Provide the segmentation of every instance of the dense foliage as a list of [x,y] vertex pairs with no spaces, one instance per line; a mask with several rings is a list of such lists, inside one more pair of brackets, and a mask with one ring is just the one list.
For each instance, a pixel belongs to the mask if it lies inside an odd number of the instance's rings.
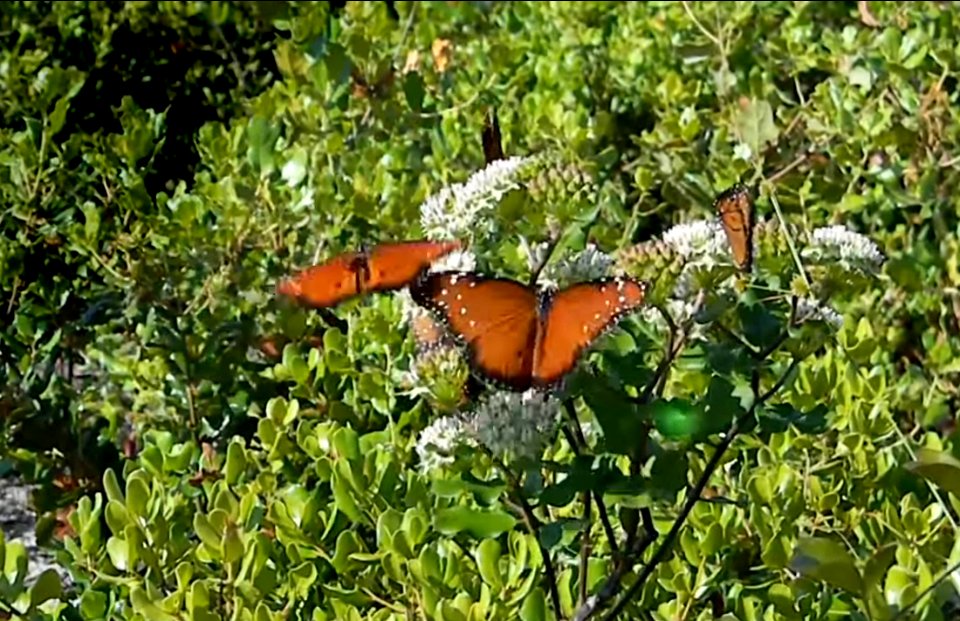
[[[761,619],[944,619],[956,615],[960,460],[955,424],[960,388],[960,125],[957,121],[960,13],[947,2],[534,2],[189,2],[167,3],[8,2],[0,4],[0,409],[3,468],[37,484],[38,534],[69,572],[73,585],[62,591],[52,572],[26,585],[26,557],[18,541],[0,544],[0,614],[33,619],[547,619],[552,618]],[[469,367],[457,347],[422,353],[409,330],[416,310],[404,293],[363,297],[321,314],[275,296],[276,280],[304,266],[362,245],[442,233],[464,238],[478,269],[527,281],[554,240],[548,277],[562,286],[593,270],[621,271],[650,282],[649,302],[587,352],[562,390],[546,396],[464,391]],[[711,204],[735,181],[753,189],[759,218],[753,274],[735,271]],[[480,132],[491,108],[498,113],[507,159],[485,168]]]

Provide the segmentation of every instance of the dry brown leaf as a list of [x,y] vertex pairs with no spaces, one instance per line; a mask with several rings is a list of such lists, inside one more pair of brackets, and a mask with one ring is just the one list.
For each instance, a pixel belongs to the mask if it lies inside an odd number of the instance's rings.
[[450,64],[452,57],[453,49],[453,45],[451,41],[447,39],[435,39],[432,44],[431,49],[434,64],[438,72],[442,73],[446,71]]

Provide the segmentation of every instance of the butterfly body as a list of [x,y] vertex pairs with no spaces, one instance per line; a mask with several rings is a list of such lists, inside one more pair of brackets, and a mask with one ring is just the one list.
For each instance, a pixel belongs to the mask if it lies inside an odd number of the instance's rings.
[[631,279],[605,279],[580,283],[558,291],[540,291],[506,278],[488,278],[471,272],[440,272],[426,275],[410,288],[413,299],[445,323],[453,335],[468,347],[473,368],[482,376],[506,388],[521,391],[531,388],[545,389],[557,385],[576,365],[582,352],[625,314],[643,304],[645,285]]
[[277,287],[278,293],[290,296],[304,304],[316,308],[330,307],[362,294],[394,290],[406,287],[436,260],[462,247],[459,241],[432,242],[428,241],[413,241],[381,244],[367,250],[343,253],[323,263],[310,267],[283,281]]
[[719,216],[727,237],[735,262],[740,270],[746,272],[752,270],[753,258],[753,238],[754,220],[753,201],[749,190],[741,184],[737,184],[723,192],[717,197],[714,206]]

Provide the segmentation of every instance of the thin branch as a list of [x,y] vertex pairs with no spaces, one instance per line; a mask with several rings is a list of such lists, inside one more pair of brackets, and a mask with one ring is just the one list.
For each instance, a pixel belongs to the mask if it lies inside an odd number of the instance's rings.
[[579,578],[578,579],[579,587],[578,606],[582,605],[586,599],[587,595],[587,583],[588,565],[591,543],[590,539],[591,505],[591,494],[588,490],[582,493],[582,501],[584,505],[584,509],[580,558]]
[[[730,429],[716,449],[694,487],[687,492],[685,501],[669,532],[661,542],[632,585],[605,616],[605,621],[611,621],[616,618],[643,587],[656,567],[665,559],[691,511],[700,499],[705,488],[726,452],[745,424],[765,402],[783,386],[799,362],[796,358],[770,390],[759,396],[759,374],[755,372],[752,377],[753,391],[756,398],[748,411],[735,419]],[[604,600],[596,602],[589,614],[581,615],[582,607],[575,618],[579,621],[589,618]],[[616,590],[616,585],[610,594],[606,599],[612,597]]]
[[652,516],[648,508],[644,508],[640,510],[644,525],[644,536],[636,540],[633,546],[616,565],[613,572],[603,585],[597,594],[588,598],[577,610],[572,621],[584,621],[592,616],[598,608],[615,596],[619,589],[621,581],[628,571],[632,568],[633,560],[641,558],[647,549],[657,538],[658,534],[653,523]]
[[648,403],[651,397],[661,383],[680,348],[677,347],[678,340],[682,348],[684,337],[678,338],[678,329],[667,311],[659,306],[654,306],[665,319],[669,330],[663,358],[657,368],[655,369],[654,374],[639,397],[632,399],[634,402],[642,405]]
[[488,450],[484,449],[487,455],[506,477],[514,493],[515,500],[528,530],[536,540],[544,560],[544,567],[553,604],[557,615],[561,616],[561,602],[558,590],[556,574],[550,552],[543,544],[540,537],[540,531],[541,523],[534,513],[533,509],[522,492],[522,487],[519,479],[503,462]]
[[902,617],[921,601],[927,595],[940,585],[943,581],[960,568],[960,560],[951,566],[946,570],[924,590],[920,593],[908,604],[893,616],[889,621],[895,621]]
[[683,8],[691,20],[704,35],[713,43],[717,46],[719,52],[724,56],[726,52],[722,41],[715,35],[706,28],[703,25],[697,18],[689,7],[689,3],[685,0],[682,3]]
[[[587,444],[578,420],[573,401],[568,399],[563,402],[565,412],[570,420],[570,426],[573,432],[566,426],[560,427],[576,456],[580,456],[582,449],[587,449]],[[596,505],[598,514],[614,558],[618,558],[620,552],[616,536],[611,523],[601,492],[595,490],[591,492]]]
[[810,151],[806,151],[781,169],[776,172],[766,180],[770,183],[774,183],[781,178],[805,162],[809,159]]
[[597,507],[597,511],[606,536],[614,559],[619,558],[620,551],[616,536],[611,524],[608,513],[602,498],[602,493],[594,491],[592,493]]

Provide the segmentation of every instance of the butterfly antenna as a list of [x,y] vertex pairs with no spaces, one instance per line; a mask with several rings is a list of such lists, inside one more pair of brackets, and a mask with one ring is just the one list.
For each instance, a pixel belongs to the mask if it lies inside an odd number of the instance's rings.
[[543,257],[532,273],[529,285],[532,288],[536,286],[539,277],[546,266],[549,262],[555,250],[559,243],[561,236],[554,233],[549,241],[547,249]]

